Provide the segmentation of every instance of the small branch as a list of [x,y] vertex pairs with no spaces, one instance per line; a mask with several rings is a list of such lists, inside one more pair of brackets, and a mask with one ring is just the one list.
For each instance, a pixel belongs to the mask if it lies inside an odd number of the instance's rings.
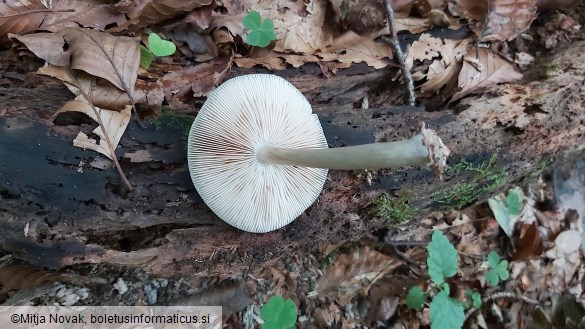
[[394,13],[391,5],[390,0],[384,0],[390,35],[390,38],[384,38],[382,39],[391,46],[395,56],[394,56],[398,62],[401,68],[402,75],[406,82],[408,91],[409,101],[410,106],[415,106],[415,96],[413,79],[411,74],[406,64],[406,57],[401,48],[398,41],[396,30],[394,26]]
[[[79,90],[90,105],[97,119],[99,125],[103,133],[104,137],[109,149],[112,156],[111,157],[120,176],[120,177],[130,192],[133,188],[130,182],[125,175],[118,161],[113,145],[110,140],[107,130],[101,119],[99,111],[95,107],[92,102],[89,96],[84,89],[80,87]],[[77,78],[70,68],[70,73],[75,81],[77,86],[81,86],[81,85]]]

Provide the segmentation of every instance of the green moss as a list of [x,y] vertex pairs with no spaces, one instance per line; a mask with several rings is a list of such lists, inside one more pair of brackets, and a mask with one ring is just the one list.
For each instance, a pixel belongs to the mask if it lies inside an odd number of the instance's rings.
[[381,194],[377,199],[369,202],[365,205],[365,208],[370,208],[366,211],[371,216],[386,219],[391,219],[396,223],[402,223],[410,219],[415,214],[417,209],[410,205],[409,202],[412,196],[411,192],[404,190],[398,191],[397,197],[392,198],[386,193]]
[[539,176],[553,161],[552,157],[547,159],[543,159],[537,164],[535,168],[530,174],[530,176],[535,177]]
[[181,130],[183,139],[186,145],[190,129],[194,120],[193,116],[182,113],[178,113],[171,110],[166,110],[168,111],[164,111],[153,120],[152,123],[157,130],[164,128],[162,127],[177,129]]
[[509,174],[496,166],[496,153],[490,159],[479,164],[475,165],[465,160],[463,160],[451,168],[452,174],[460,174],[464,172],[472,173],[472,179],[468,182],[461,182],[452,187],[447,191],[443,191],[433,194],[433,200],[441,204],[446,204],[451,205],[456,208],[460,209],[476,201],[482,193],[491,192],[502,186],[505,182]]

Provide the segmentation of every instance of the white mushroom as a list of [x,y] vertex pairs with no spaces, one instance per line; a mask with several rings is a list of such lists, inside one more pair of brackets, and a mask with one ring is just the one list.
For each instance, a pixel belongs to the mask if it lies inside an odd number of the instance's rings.
[[432,165],[438,172],[444,167],[449,151],[437,136],[430,130],[422,128],[421,133],[407,140],[329,149],[319,121],[305,97],[290,83],[276,75],[254,74],[230,79],[212,92],[198,114],[191,128],[188,141],[188,159],[191,176],[198,193],[211,210],[228,224],[245,231],[260,233],[278,229],[290,223],[311,205],[321,192],[329,169],[363,169],[390,168],[415,165],[419,166]]

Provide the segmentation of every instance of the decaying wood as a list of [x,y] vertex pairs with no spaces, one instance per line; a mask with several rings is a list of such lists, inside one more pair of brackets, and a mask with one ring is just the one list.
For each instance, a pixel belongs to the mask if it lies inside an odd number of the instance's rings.
[[[166,127],[159,130],[152,125],[143,131],[132,122],[117,151],[119,158],[135,188],[126,195],[111,164],[95,153],[74,148],[70,143],[79,127],[52,124],[51,115],[71,97],[64,88],[49,83],[33,88],[0,88],[0,244],[2,248],[35,265],[56,268],[78,263],[110,263],[139,266],[156,275],[191,274],[195,275],[218,274],[226,276],[250,270],[282,256],[314,250],[346,240],[353,240],[388,225],[388,220],[373,218],[363,210],[364,205],[382,192],[408,190],[413,194],[410,203],[418,208],[421,215],[453,205],[437,203],[433,195],[452,190],[457,184],[471,181],[470,174],[451,174],[443,183],[424,168],[375,172],[370,187],[361,173],[333,171],[316,203],[285,229],[265,234],[253,234],[237,231],[219,220],[202,202],[193,187],[186,166],[185,147],[180,130]],[[321,78],[309,67],[299,71],[280,73],[304,92],[322,121],[327,138],[332,147],[404,138],[423,121],[436,131],[452,151],[451,166],[462,159],[479,164],[497,154],[497,168],[508,173],[507,183],[523,178],[540,169],[544,159],[562,160],[581,151],[585,144],[584,107],[585,43],[576,43],[555,57],[545,58],[518,85],[501,85],[479,96],[468,97],[449,110],[431,112],[409,107],[361,108],[361,101],[368,91],[397,87],[389,81],[396,71],[384,70],[373,71],[357,66],[328,79]],[[550,63],[560,63],[562,68],[552,75],[546,69]],[[482,193],[477,199],[487,198],[490,193]],[[248,73],[240,70],[231,75]]]

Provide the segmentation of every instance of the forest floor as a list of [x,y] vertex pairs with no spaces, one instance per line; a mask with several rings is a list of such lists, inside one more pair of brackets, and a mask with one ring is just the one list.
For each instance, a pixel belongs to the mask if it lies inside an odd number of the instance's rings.
[[[585,161],[581,156],[564,164],[545,162],[533,175],[511,183],[507,190],[480,201],[463,197],[467,191],[480,185],[482,179],[498,180],[490,159],[476,164],[461,161],[453,170],[477,172],[476,180],[454,186],[454,195],[462,197],[450,210],[419,216],[406,197],[381,195],[364,207],[368,216],[384,222],[385,228],[353,239],[324,245],[319,250],[305,245],[307,253],[275,255],[259,267],[227,269],[224,275],[211,275],[205,271],[171,276],[153,274],[143,267],[123,266],[110,263],[87,264],[80,260],[55,272],[28,265],[9,252],[2,252],[0,279],[3,305],[222,305],[225,328],[253,328],[261,325],[260,309],[275,295],[292,300],[298,310],[296,328],[428,328],[431,324],[433,303],[446,296],[446,322],[464,316],[466,328],[585,328],[585,322],[585,234]],[[529,30],[519,33],[517,27],[498,21],[490,13],[459,12],[453,7],[446,16],[448,1],[416,1],[421,7],[408,8],[406,18],[397,20],[404,30],[424,38],[411,43],[410,58],[418,93],[428,110],[450,98],[452,102],[484,90],[464,73],[485,65],[490,83],[504,83],[515,80],[520,71],[531,65],[535,56],[561,51],[571,43],[582,41],[583,4],[562,11],[554,1],[538,1],[541,12],[529,14],[517,8],[517,22],[531,24]],[[205,94],[226,77],[231,66],[275,70],[317,62],[324,77],[330,77],[362,60],[372,67],[385,66],[389,47],[372,41],[380,36],[372,31],[387,28],[374,9],[367,7],[368,20],[352,17],[352,6],[340,22],[343,28],[361,31],[336,40],[337,51],[315,55],[317,38],[284,45],[277,43],[265,51],[258,48],[241,53],[243,31],[224,17],[220,24],[204,20],[216,8],[214,4],[190,16],[191,22],[210,24],[213,33],[214,53],[208,49],[197,55],[195,46],[204,47],[212,32],[207,31],[201,40],[180,29],[169,34],[174,41],[183,40],[183,51],[199,61],[214,61],[199,72],[181,73],[162,79],[173,88],[137,87],[136,101],[143,105],[141,115],[160,104],[191,114],[187,103]],[[33,85],[40,80],[33,73],[41,64],[20,57],[26,47],[41,58],[52,51],[48,48],[38,51],[36,42],[14,35],[21,44],[6,52],[0,86],[11,87],[16,83]],[[423,32],[430,28],[428,18],[420,21],[421,11],[435,24],[458,25],[464,20],[472,32],[480,18],[504,28],[502,33],[490,25],[483,27],[482,38],[497,45],[484,52],[464,53],[477,39],[441,40]],[[451,290],[443,296],[445,287],[436,281],[429,250],[455,255],[455,272],[443,275]],[[456,73],[440,60],[457,56],[452,50],[459,48],[466,57]],[[119,26],[143,29],[142,14],[128,10],[124,19],[129,19],[126,25],[118,21]],[[164,59],[150,71],[140,71],[143,84],[154,81],[166,63]],[[48,66],[44,74],[72,84],[71,80],[55,67]],[[380,94],[368,101],[377,106],[402,96]],[[329,1],[322,13],[338,17],[339,1]],[[194,76],[205,82],[184,90],[179,87]],[[452,243],[453,249],[435,239],[434,232],[440,232]],[[550,63],[546,76],[561,70],[561,63]],[[357,174],[351,178],[361,182],[371,179],[367,172]],[[221,10],[245,12],[233,4],[226,4]],[[123,94],[112,80],[107,93],[115,89],[119,99]],[[0,120],[9,111],[19,111],[23,109],[0,108]],[[349,220],[356,225],[363,219],[351,212]],[[306,11],[314,18],[319,12],[293,8],[294,14]],[[470,10],[469,1],[450,1]],[[425,294],[407,296],[412,286]],[[84,27],[89,18],[78,18],[75,23]],[[305,28],[312,28],[306,19],[296,23]],[[0,32],[20,34],[1,25]],[[119,121],[130,120],[130,108]],[[106,149],[96,150],[106,156],[112,152]],[[113,140],[125,132],[112,133]],[[115,103],[108,98],[103,103]]]

